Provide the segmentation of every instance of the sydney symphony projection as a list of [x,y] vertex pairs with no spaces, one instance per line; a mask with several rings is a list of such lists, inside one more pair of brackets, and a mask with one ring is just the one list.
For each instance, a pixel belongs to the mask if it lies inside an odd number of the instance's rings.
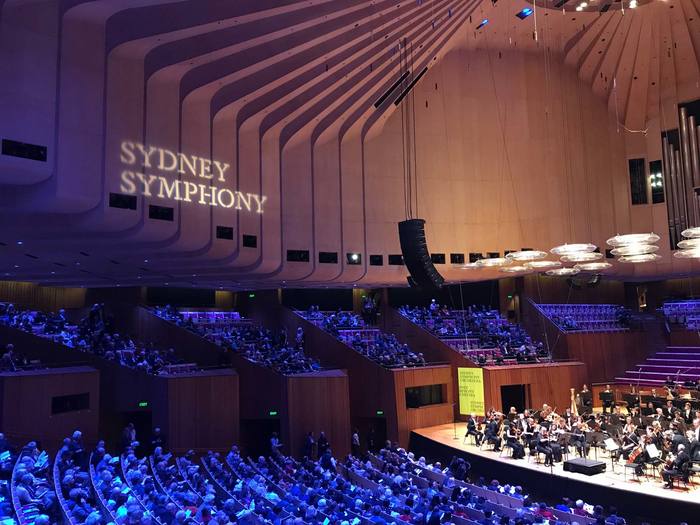
[[[146,197],[154,197],[248,211],[263,213],[263,206],[268,197],[253,193],[246,193],[214,185],[226,183],[226,173],[231,165],[219,161],[172,151],[167,149],[144,145],[138,142],[122,141],[120,149],[120,161],[125,168],[121,173],[120,191],[130,195],[140,194]],[[195,180],[180,180],[180,176],[190,177]],[[145,173],[136,170],[142,168]]]

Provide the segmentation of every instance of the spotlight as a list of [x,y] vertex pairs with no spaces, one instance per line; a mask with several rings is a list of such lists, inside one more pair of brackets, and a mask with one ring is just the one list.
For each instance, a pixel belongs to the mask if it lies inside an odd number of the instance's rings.
[[533,13],[533,9],[528,7],[525,7],[525,8],[518,12],[515,16],[521,20],[523,20],[529,16]]
[[360,265],[361,263],[361,254],[355,252],[351,252],[346,255],[347,264],[352,265]]

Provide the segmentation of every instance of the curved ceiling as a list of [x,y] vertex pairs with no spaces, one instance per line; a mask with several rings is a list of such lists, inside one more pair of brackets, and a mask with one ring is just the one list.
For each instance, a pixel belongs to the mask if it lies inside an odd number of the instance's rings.
[[[0,1],[0,78],[9,79],[0,89],[0,138],[46,146],[47,158],[40,161],[0,155],[0,254],[0,278],[93,286],[152,284],[245,288],[285,284],[322,285],[405,283],[405,267],[386,267],[387,257],[396,250],[378,251],[373,222],[367,220],[366,142],[383,133],[385,124],[405,117],[394,100],[428,67],[423,83],[444,55],[461,46],[517,48],[519,52],[543,52],[543,60],[560,60],[578,70],[580,79],[604,100],[620,125],[632,131],[649,129],[648,134],[626,134],[627,149],[655,153],[651,130],[661,130],[660,116],[675,115],[676,102],[700,97],[697,51],[700,47],[699,0],[652,2],[633,10],[597,12],[537,8],[522,21],[514,15],[529,4],[472,0],[363,1],[359,0],[253,0],[232,2],[223,0],[64,0],[39,4],[25,0]],[[133,151],[182,153],[197,161],[216,160],[225,172],[199,166],[191,175],[168,172],[178,183],[178,199],[166,198],[177,190],[149,178],[149,157],[142,156],[129,168],[124,143]],[[138,196],[136,210],[110,207],[110,195],[130,193],[129,180]],[[216,175],[237,201],[209,206]],[[288,250],[309,250],[309,262],[288,262]],[[319,252],[336,253],[337,263],[319,263]],[[384,267],[368,265],[373,252],[384,256]],[[349,264],[348,253],[362,253],[360,264]],[[393,86],[389,96],[374,105]]]

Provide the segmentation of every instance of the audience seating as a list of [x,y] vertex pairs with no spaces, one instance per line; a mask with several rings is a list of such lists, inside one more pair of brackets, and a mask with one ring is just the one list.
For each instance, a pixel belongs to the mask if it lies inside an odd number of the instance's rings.
[[538,363],[551,361],[551,356],[541,343],[534,343],[522,327],[505,319],[498,311],[484,307],[472,306],[465,310],[455,310],[433,302],[427,307],[402,306],[398,311],[407,319],[435,335],[447,345],[467,358],[481,365],[523,363]]
[[355,313],[346,311],[324,312],[312,306],[308,311],[295,311],[300,316],[333,335],[341,341],[366,357],[386,368],[400,368],[420,366],[426,365],[423,354],[413,352],[408,345],[401,343],[394,334],[388,334],[376,328],[367,327],[363,319]]
[[700,299],[691,299],[682,301],[668,301],[664,303],[661,309],[668,323],[673,326],[681,326],[688,330],[700,330]]
[[[294,525],[401,523],[424,523],[430,513],[440,512],[442,522],[463,525],[482,523],[490,516],[497,522],[538,523],[540,515],[554,514],[559,523],[596,524],[593,513],[602,517],[602,507],[583,506],[591,515],[579,515],[533,502],[522,488],[492,481],[488,484],[481,478],[475,482],[468,481],[469,465],[464,459],[456,457],[445,468],[439,463],[431,464],[389,444],[377,453],[368,452],[363,458],[349,456],[342,461],[336,460],[329,449],[316,462],[307,457],[299,461],[276,452],[267,457],[244,458],[235,444],[224,457],[217,452],[210,452],[198,459],[192,452],[176,457],[157,446],[150,455],[137,452],[142,446],[135,442],[126,447],[121,457],[109,455],[101,441],[90,455],[83,449],[80,432],[66,439],[51,469],[48,456],[31,443],[23,449],[14,466],[11,494],[13,505],[20,525],[64,523],[72,525],[134,525],[239,524]],[[53,472],[55,492],[49,488],[37,502],[26,503],[27,494],[22,484],[31,482],[35,488],[50,486],[49,472]],[[615,523],[625,523],[621,517]]]
[[[197,363],[183,363],[173,349],[160,349],[151,344],[143,344],[113,329],[110,316],[105,312],[103,305],[94,304],[89,313],[77,325],[69,323],[63,310],[55,313],[15,309],[13,305],[6,303],[0,311],[0,323],[84,352],[94,354],[102,358],[117,362],[122,366],[137,369],[150,374],[159,375],[181,373],[190,373],[197,369]],[[1,367],[10,367],[16,363],[16,359],[3,357]],[[30,361],[29,366],[40,366]],[[11,355],[17,352],[13,349]]]
[[624,331],[629,330],[629,311],[620,305],[608,304],[539,304],[533,303],[540,312],[547,317],[563,332],[601,332]]
[[267,367],[286,375],[313,372],[321,369],[320,363],[304,353],[303,333],[297,333],[293,342],[284,331],[276,334],[255,324],[251,320],[242,318],[238,312],[181,312],[170,306],[154,309],[157,316],[199,335],[227,350],[240,354],[248,360],[259,365]]

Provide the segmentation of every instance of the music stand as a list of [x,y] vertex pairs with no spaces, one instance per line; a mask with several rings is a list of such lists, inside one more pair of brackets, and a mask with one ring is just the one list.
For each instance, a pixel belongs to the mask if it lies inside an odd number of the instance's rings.
[[605,438],[605,436],[602,432],[592,432],[586,433],[586,442],[590,444],[595,450],[595,459],[597,462],[597,452],[598,444],[602,442]]
[[614,406],[614,396],[613,392],[603,391],[599,393],[599,398],[602,402],[603,408],[603,413],[606,413],[606,407],[612,411],[612,407]]
[[608,438],[604,440],[605,448],[610,454],[611,464],[611,469],[614,474],[614,459],[613,452],[618,451],[620,447],[614,440],[613,438]]
[[650,464],[654,473],[654,477],[656,477],[656,473],[658,472],[657,468],[660,463],[661,465],[661,454],[660,452],[654,443],[646,445],[645,449],[649,458],[648,464]]

